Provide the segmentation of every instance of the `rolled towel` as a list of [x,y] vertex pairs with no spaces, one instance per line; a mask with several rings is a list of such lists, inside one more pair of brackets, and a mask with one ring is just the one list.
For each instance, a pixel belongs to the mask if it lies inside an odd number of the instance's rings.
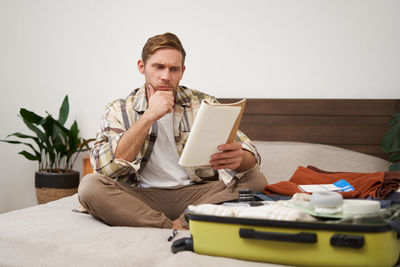
[[235,213],[244,208],[246,208],[241,206],[236,207],[232,207],[220,205],[210,204],[201,204],[196,206],[192,205],[188,206],[189,211],[191,211],[200,214],[206,215],[223,216],[235,216]]
[[281,206],[270,205],[268,206],[264,206],[245,208],[240,211],[236,214],[236,217],[248,218],[263,219],[275,220],[292,221],[315,221],[316,219],[311,216],[307,213],[299,209]]
[[196,213],[205,215],[220,216],[225,216],[246,218],[263,219],[277,220],[292,221],[315,221],[316,219],[311,216],[307,213],[299,209],[281,206],[277,206],[273,205],[253,207],[237,206],[235,207],[219,205],[211,204],[202,204],[197,206],[191,205],[188,207],[189,211]]

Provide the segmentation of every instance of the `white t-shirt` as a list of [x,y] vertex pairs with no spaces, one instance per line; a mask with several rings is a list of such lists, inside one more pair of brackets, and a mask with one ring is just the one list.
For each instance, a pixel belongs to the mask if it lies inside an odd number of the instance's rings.
[[190,185],[191,181],[183,167],[178,164],[179,157],[175,141],[173,129],[173,112],[169,112],[157,121],[158,127],[156,140],[149,160],[143,171],[140,175],[141,182],[140,185],[146,188],[150,187],[165,188]]

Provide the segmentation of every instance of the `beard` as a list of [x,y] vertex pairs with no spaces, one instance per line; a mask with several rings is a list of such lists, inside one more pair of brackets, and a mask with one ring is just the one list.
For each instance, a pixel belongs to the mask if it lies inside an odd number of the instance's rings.
[[170,83],[158,85],[154,85],[153,83],[147,82],[145,83],[146,95],[148,96],[152,95],[151,90],[150,92],[150,88],[151,86],[154,90],[153,94],[156,93],[158,91],[171,91],[173,94],[175,99],[176,95],[176,92],[179,85],[174,86]]
[[148,91],[150,89],[149,86],[149,85],[153,88],[155,92],[160,91],[171,91],[175,93],[179,85],[174,85],[170,83],[160,84],[155,84],[148,82],[146,82],[145,86]]

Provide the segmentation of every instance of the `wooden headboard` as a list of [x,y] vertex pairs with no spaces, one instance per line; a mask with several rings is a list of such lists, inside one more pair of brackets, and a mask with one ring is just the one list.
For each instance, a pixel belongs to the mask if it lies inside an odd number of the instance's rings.
[[[326,144],[332,145],[388,159],[388,155],[382,151],[380,146],[383,136],[389,128],[388,123],[393,114],[400,111],[400,99],[394,99],[312,99],[247,99],[245,111],[239,128],[252,140],[273,141],[293,141]],[[221,103],[237,102],[240,99],[218,99]]]

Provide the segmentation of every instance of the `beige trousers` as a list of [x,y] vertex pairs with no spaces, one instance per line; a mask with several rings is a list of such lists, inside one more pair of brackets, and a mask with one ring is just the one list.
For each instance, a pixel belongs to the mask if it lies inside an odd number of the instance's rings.
[[237,199],[239,190],[250,189],[254,192],[262,192],[267,183],[265,176],[257,170],[251,170],[242,177],[234,187],[227,188],[222,181],[215,181],[202,184],[191,185],[186,187],[174,189],[164,189],[133,187],[122,185],[109,178],[97,173],[88,175],[83,178],[79,186],[78,191],[79,201],[88,211],[94,217],[103,221],[108,225],[117,226],[149,227],[166,228],[172,228],[172,221],[179,217],[183,227],[188,228],[188,223],[185,221],[183,211],[190,205],[194,205],[207,203],[212,204]]

